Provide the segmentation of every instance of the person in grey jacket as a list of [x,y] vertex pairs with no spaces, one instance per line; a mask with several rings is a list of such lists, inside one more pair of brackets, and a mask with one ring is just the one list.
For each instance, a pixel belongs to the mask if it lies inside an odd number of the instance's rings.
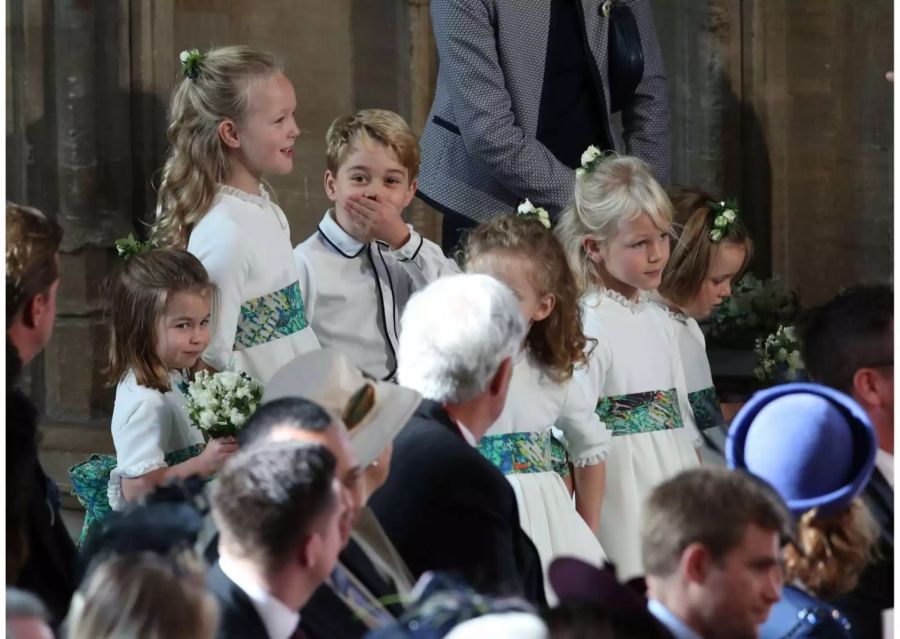
[[[539,3],[523,3],[519,0],[432,0],[431,16],[439,57],[436,93],[420,143],[422,152],[419,197],[444,215],[443,249],[448,250],[457,244],[460,230],[512,209],[526,198],[557,216],[573,199],[574,172],[587,145],[640,157],[651,165],[659,182],[669,182],[671,150],[666,79],[648,0],[555,0]],[[612,127],[612,113],[621,112],[622,137]]]

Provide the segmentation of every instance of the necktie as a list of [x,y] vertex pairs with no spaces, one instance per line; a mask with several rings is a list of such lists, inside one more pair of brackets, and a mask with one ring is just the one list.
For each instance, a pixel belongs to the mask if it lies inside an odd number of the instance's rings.
[[333,590],[363,622],[369,629],[380,628],[394,623],[395,619],[386,611],[381,603],[370,594],[348,570],[340,563],[336,563],[329,580],[329,584]]

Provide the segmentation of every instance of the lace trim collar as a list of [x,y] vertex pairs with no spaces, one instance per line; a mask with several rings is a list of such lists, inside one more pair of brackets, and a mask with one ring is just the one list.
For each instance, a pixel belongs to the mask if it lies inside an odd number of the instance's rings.
[[220,183],[217,186],[217,193],[229,195],[264,208],[268,206],[271,202],[269,194],[261,182],[259,185],[259,195],[252,194],[234,187]]
[[639,293],[637,301],[630,300],[623,295],[617,292],[607,288],[595,289],[589,296],[589,299],[594,298],[597,304],[601,303],[605,298],[636,314],[642,312],[650,303],[649,294],[643,291]]
[[683,324],[687,325],[691,318],[680,310],[676,311],[672,311],[668,301],[660,295],[658,291],[654,290],[648,294],[648,300],[660,308],[670,318]]

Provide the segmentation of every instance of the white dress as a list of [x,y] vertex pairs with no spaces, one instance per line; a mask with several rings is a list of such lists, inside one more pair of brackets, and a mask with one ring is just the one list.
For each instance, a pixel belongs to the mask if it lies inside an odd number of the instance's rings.
[[181,375],[176,371],[170,372],[169,376],[172,389],[165,393],[138,384],[131,370],[117,386],[111,427],[117,466],[112,470],[108,487],[108,500],[113,510],[122,510],[126,503],[121,491],[121,478],[139,477],[152,471],[182,462],[200,453],[204,442],[202,434],[190,421],[186,407],[186,399],[180,387],[183,383]]
[[599,566],[607,558],[594,533],[579,514],[559,474],[553,471],[550,456],[550,428],[555,425],[565,436],[569,457],[575,465],[581,467],[602,462],[610,450],[611,436],[574,380],[559,384],[547,377],[526,349],[517,355],[503,412],[479,443],[479,451],[506,475],[516,494],[521,526],[535,544],[542,562],[548,596],[553,592],[546,575],[550,564],[557,556],[574,556]]
[[393,380],[396,372],[400,317],[411,295],[442,275],[460,272],[456,263],[446,258],[438,246],[424,238],[410,226],[410,238],[406,244],[394,251],[381,242],[361,243],[340,228],[329,209],[322,219],[316,232],[294,249],[307,316],[322,346],[341,351],[358,367],[375,378]]
[[628,579],[643,573],[640,546],[640,530],[643,502],[652,488],[683,470],[700,465],[695,448],[701,444],[688,401],[673,323],[666,312],[650,301],[632,303],[613,291],[595,291],[585,296],[582,305],[585,335],[598,341],[590,355],[588,368],[575,370],[575,378],[587,396],[595,402],[598,416],[612,433],[613,443],[607,459],[605,492],[598,535],[604,549],[616,566],[620,579]]
[[204,361],[218,370],[230,369],[243,371],[265,384],[277,370],[300,354],[319,348],[319,343],[306,317],[297,269],[294,260],[287,219],[279,207],[272,202],[262,185],[258,196],[220,184],[213,206],[191,232],[188,248],[203,264],[218,289],[217,301],[213,308],[212,339],[202,357]]
[[[724,450],[726,437],[725,422],[714,385],[706,352],[705,337],[696,320],[681,313],[671,314],[675,327],[689,400],[697,425],[720,449]],[[708,446],[703,446],[700,451],[704,462],[724,464],[724,458]]]

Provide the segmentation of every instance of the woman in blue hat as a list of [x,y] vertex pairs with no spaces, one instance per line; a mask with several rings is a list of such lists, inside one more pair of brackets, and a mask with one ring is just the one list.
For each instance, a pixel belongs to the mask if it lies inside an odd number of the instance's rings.
[[820,385],[800,383],[782,385],[756,394],[734,419],[725,450],[729,466],[749,472],[767,481],[781,494],[797,521],[796,538],[784,549],[785,585],[781,598],[760,630],[761,639],[803,638],[848,639],[855,637],[851,626],[841,612],[825,601],[851,590],[870,558],[878,530],[870,513],[859,496],[872,474],[876,448],[873,428],[864,410],[847,395]]

